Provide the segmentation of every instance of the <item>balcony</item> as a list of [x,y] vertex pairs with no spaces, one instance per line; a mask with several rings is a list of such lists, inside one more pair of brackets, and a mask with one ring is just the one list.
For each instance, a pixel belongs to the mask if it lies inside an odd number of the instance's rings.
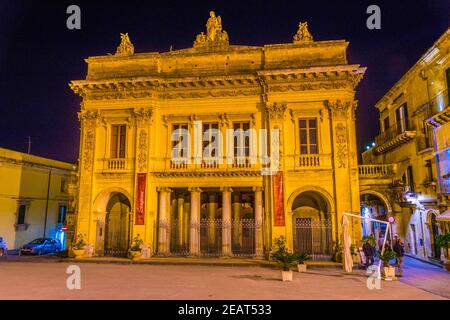
[[166,163],[165,167],[175,171],[180,171],[193,172],[200,171],[204,172],[213,171],[232,171],[234,170],[238,171],[242,170],[249,171],[255,171],[261,169],[261,162],[253,163],[252,162],[250,157],[234,157],[230,160],[223,156],[222,163],[216,158],[206,159],[196,159],[192,158],[183,160],[176,160],[168,159],[162,160]]
[[132,167],[133,163],[133,159],[123,158],[107,158],[105,159],[100,159],[99,161],[99,165],[98,169],[103,173],[124,173],[129,172],[133,169]]
[[410,120],[406,121],[399,121],[376,137],[375,141],[377,145],[376,151],[379,153],[384,153],[396,148],[401,145],[410,141],[416,137],[416,127],[414,123]]
[[291,156],[294,161],[294,170],[300,170],[321,169],[326,169],[331,168],[331,154],[307,154],[305,155],[299,155]]
[[368,164],[366,165],[359,165],[358,168],[359,177],[362,178],[383,178],[394,175],[396,171],[396,164]]

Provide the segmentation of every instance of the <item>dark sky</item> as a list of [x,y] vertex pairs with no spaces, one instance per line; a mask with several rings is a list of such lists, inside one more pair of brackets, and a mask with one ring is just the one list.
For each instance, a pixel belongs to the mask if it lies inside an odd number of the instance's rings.
[[[119,32],[129,32],[137,52],[168,51],[171,45],[176,49],[191,47],[196,34],[203,31],[210,9],[221,15],[224,28],[228,33],[232,44],[243,45],[260,45],[274,43],[290,43],[300,21],[308,21],[310,30],[316,40],[344,39],[350,42],[348,54],[349,61],[369,68],[358,90],[357,132],[360,151],[378,133],[378,117],[374,104],[415,62],[426,51],[450,25],[450,0],[409,1],[341,1],[303,0],[270,2],[266,1],[171,1],[167,0],[151,1],[62,1],[0,0],[0,147],[23,151],[27,151],[26,138],[31,135],[33,154],[71,162],[77,161],[78,153],[79,125],[76,114],[79,109],[80,99],[72,93],[68,86],[69,80],[85,78],[86,65],[83,59],[89,56],[113,53],[119,42]],[[382,30],[372,30],[366,29],[366,7],[371,4],[377,4],[381,7],[382,19]],[[82,30],[68,30],[66,26],[66,7],[71,4],[80,5],[82,14]]]

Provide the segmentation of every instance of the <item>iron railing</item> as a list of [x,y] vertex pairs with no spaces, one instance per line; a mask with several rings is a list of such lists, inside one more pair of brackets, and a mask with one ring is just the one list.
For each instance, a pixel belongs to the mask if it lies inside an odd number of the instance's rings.
[[294,252],[304,252],[309,254],[313,260],[330,261],[332,256],[332,224],[330,219],[320,220],[305,218],[296,218],[294,226]]

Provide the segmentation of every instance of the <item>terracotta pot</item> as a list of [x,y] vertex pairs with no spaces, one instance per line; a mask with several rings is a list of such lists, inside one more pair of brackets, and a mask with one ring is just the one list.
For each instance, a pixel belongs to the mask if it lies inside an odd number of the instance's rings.
[[293,277],[293,272],[291,271],[283,271],[285,270],[281,271],[282,279],[283,282],[288,281],[292,281]]
[[130,254],[132,261],[136,261],[139,260],[142,255],[142,251],[130,251]]
[[385,279],[386,280],[393,280],[395,277],[395,267],[389,266],[383,268]]
[[75,259],[79,259],[83,258],[85,251],[84,249],[73,249],[73,252],[75,256]]
[[298,272],[306,272],[307,270],[307,265],[305,264],[300,264],[299,262],[298,267]]

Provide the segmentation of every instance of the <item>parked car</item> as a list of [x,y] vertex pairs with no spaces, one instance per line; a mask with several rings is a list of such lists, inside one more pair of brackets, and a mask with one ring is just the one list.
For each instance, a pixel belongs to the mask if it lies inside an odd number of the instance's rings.
[[57,240],[49,238],[38,238],[24,245],[20,250],[20,254],[35,254],[39,255],[48,254],[53,254],[59,252],[61,249],[61,245]]

